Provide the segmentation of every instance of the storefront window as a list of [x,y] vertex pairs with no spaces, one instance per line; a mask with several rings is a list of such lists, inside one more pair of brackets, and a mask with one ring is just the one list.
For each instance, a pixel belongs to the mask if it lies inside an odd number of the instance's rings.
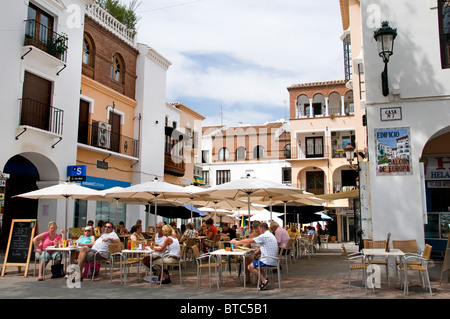
[[425,225],[425,237],[428,238],[439,238],[439,214],[428,214],[428,224]]
[[75,201],[74,214],[74,218],[73,227],[78,228],[85,227],[87,223],[86,217],[87,215],[87,202],[86,200],[76,199]]
[[96,223],[100,220],[112,222],[116,227],[121,221],[126,222],[126,204],[117,202],[97,201],[96,207],[96,211],[95,222]]
[[440,222],[441,232],[441,238],[446,239],[448,238],[450,227],[450,214],[441,214]]

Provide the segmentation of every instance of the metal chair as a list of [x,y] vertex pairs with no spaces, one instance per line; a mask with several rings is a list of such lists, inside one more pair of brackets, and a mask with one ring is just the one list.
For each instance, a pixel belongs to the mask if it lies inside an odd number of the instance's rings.
[[283,255],[284,248],[280,248],[279,254],[278,257],[266,256],[262,256],[259,258],[268,258],[272,260],[272,261],[276,263],[276,265],[272,266],[265,266],[261,267],[259,263],[258,264],[258,277],[257,288],[259,288],[261,283],[260,281],[261,269],[262,268],[263,268],[266,274],[267,274],[267,270],[277,270],[279,289],[281,289],[281,279],[280,262]]
[[[368,266],[368,264],[364,262],[364,257],[360,252],[348,254],[344,244],[341,245],[341,246],[344,252],[344,254],[345,258],[348,263],[349,285],[349,290],[351,290],[351,271],[356,270],[362,270],[363,272],[363,284],[366,284],[364,283],[366,276],[366,270]],[[353,262],[358,259],[361,259],[361,262]]]
[[[409,254],[405,256],[399,266],[400,271],[404,272],[405,285],[404,290],[404,294],[408,295],[409,290],[408,273],[409,270],[414,271],[418,271],[421,275],[422,286],[426,289],[427,285],[431,296],[432,295],[432,291],[428,271],[428,263],[431,255],[432,247],[428,244],[426,244],[422,255]],[[426,275],[427,282],[425,284],[424,275]],[[415,263],[419,261],[419,264]]]
[[[385,240],[376,241],[364,239],[364,248],[369,249],[386,249],[387,243]],[[386,273],[388,284],[390,287],[389,266],[387,257],[385,258],[380,259],[375,257],[369,262],[372,264],[380,265],[384,265],[386,268]],[[396,276],[398,282],[398,280],[397,271]]]
[[183,244],[181,248],[181,253],[180,257],[177,262],[168,263],[164,263],[164,258],[169,256],[167,253],[165,254],[161,257],[162,261],[160,283],[160,285],[162,285],[164,269],[165,265],[167,267],[174,267],[178,266],[179,270],[180,282],[180,287],[182,284],[182,263],[185,256],[185,253],[187,245],[185,244]]
[[[219,290],[219,280],[217,276],[217,268],[221,265],[219,264],[218,264],[215,257],[209,254],[203,254],[201,255],[199,250],[197,246],[192,246],[193,253],[197,264],[197,281],[196,288],[197,290],[199,286],[199,282],[201,278],[201,270],[207,268],[209,269],[209,287],[211,290],[211,260],[209,259],[213,258],[214,260],[214,264],[216,277],[217,287]],[[208,259],[208,263],[203,263],[204,259]]]

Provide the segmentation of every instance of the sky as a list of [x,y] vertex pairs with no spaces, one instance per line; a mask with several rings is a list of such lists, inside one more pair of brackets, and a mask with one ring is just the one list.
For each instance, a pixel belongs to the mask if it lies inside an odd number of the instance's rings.
[[[167,102],[179,102],[204,116],[203,126],[222,124],[232,126],[243,124],[256,125],[289,117],[289,95],[286,87],[294,84],[321,81],[339,80],[344,78],[343,46],[340,37],[343,33],[339,0],[306,1],[302,0],[138,0],[137,14],[140,18],[137,25],[138,42],[149,45],[172,63],[167,72]],[[126,5],[131,0],[122,0]]]

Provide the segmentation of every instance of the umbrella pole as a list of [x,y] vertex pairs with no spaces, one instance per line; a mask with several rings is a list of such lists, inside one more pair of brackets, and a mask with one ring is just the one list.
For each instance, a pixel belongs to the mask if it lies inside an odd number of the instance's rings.
[[67,239],[68,237],[67,218],[68,220],[68,206],[69,196],[66,196],[66,206],[65,221],[64,232],[65,230],[64,238]]
[[192,204],[193,206],[192,201],[192,197],[190,201],[191,202],[190,206],[191,205],[190,209],[191,211],[191,223],[193,223],[193,209]]
[[286,201],[284,201],[284,226],[286,226]]
[[250,205],[251,207],[250,198],[250,192],[246,193],[248,194],[248,225],[249,223],[248,228],[249,232],[248,233],[250,238]]
[[273,220],[272,217],[272,197],[270,197],[270,220],[272,221]]
[[156,228],[157,220],[157,198],[155,195],[155,221],[154,225]]

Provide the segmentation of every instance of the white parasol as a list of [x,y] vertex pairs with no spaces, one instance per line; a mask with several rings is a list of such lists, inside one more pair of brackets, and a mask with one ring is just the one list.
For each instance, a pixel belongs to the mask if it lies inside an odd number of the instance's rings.
[[133,185],[129,187],[106,193],[104,197],[110,197],[117,198],[121,200],[129,200],[133,199],[146,201],[150,204],[154,200],[155,212],[155,226],[157,219],[157,209],[158,199],[169,199],[168,195],[169,196],[180,196],[186,194],[183,187],[173,184],[162,181],[158,181],[156,177],[155,180],[139,184]]
[[90,188],[84,187],[76,183],[70,182],[65,182],[52,186],[47,187],[37,190],[15,196],[24,198],[35,199],[66,199],[65,219],[65,223],[64,227],[66,236],[68,233],[67,227],[68,209],[68,199],[87,199],[92,196],[96,196],[99,195],[99,191]]

